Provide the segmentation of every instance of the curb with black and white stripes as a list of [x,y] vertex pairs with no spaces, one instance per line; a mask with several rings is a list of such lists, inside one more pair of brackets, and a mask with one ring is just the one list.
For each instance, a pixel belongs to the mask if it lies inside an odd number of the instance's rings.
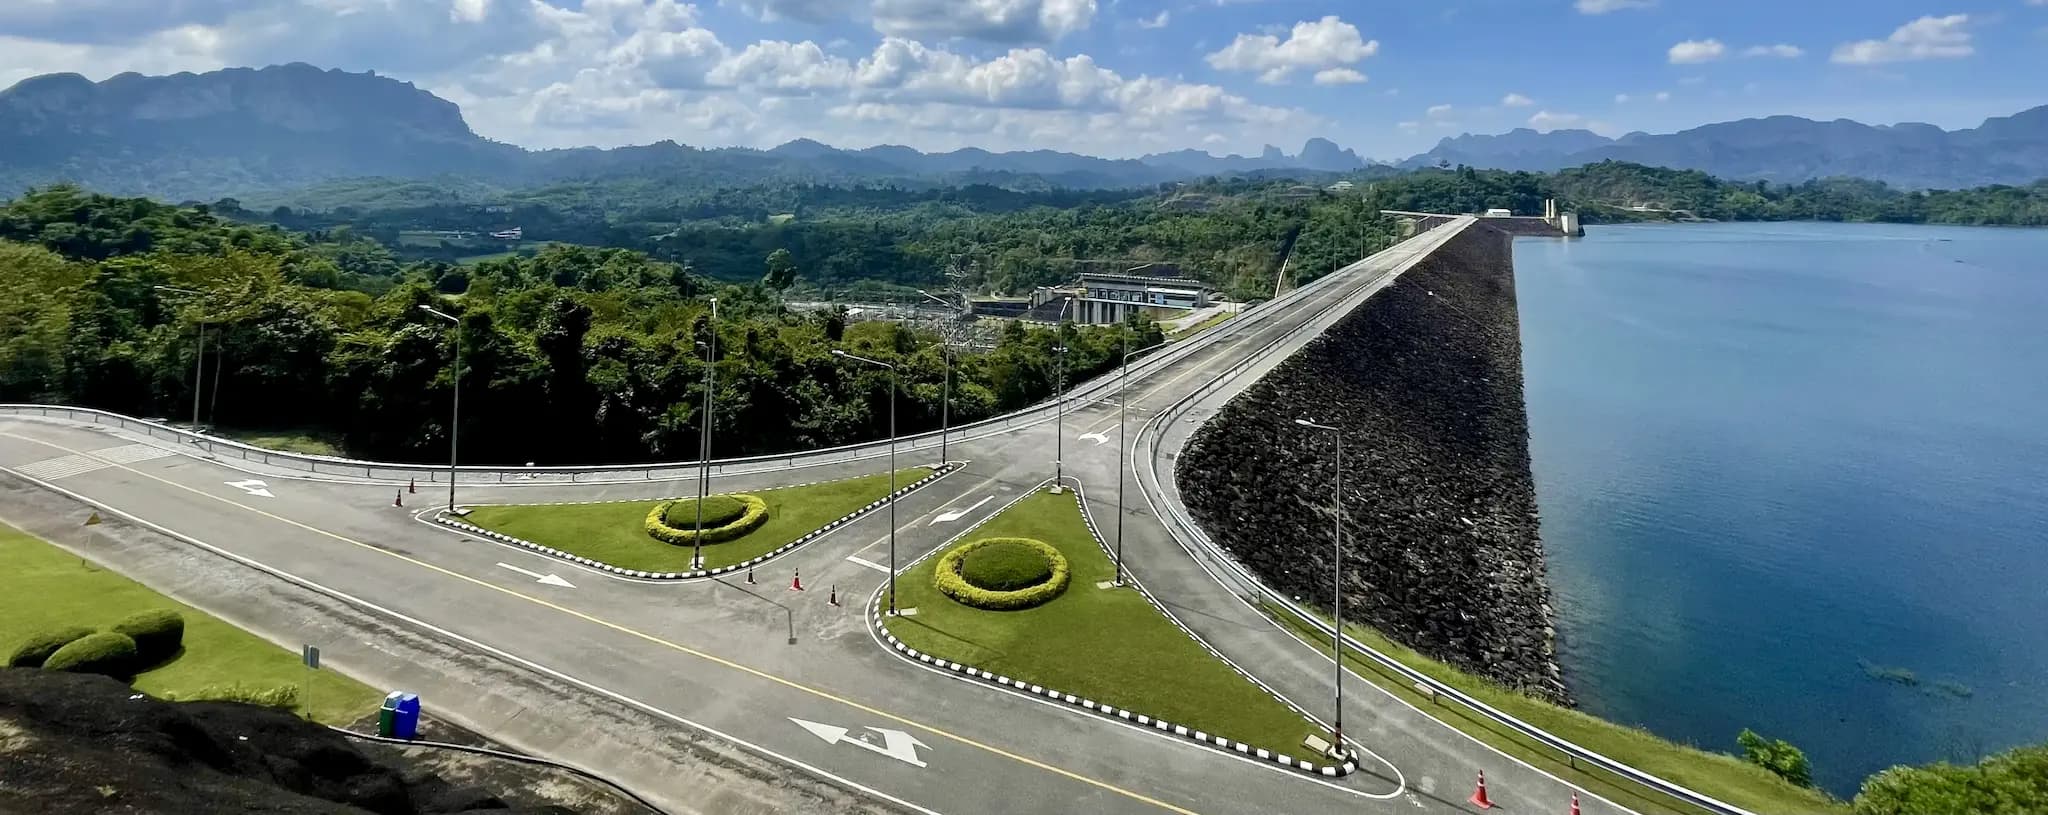
[[[437,512],[434,519],[437,523],[470,534],[518,546],[589,568],[625,577],[655,580],[692,580],[713,577],[753,568],[796,549],[889,504],[891,498],[900,499],[964,467],[966,462],[948,462],[935,468],[931,473],[891,494],[853,511],[769,552],[740,563],[709,569],[700,569],[683,572],[656,572],[623,568],[446,517],[445,512]],[[652,502],[663,499],[635,499],[635,502]]]
[[[1118,719],[1246,757],[1263,760],[1306,773],[1328,777],[1342,777],[1358,770],[1358,760],[1348,757],[1341,764],[1324,764],[1279,753],[1069,693],[997,674],[974,666],[952,661],[912,648],[891,633],[885,623],[882,611],[883,594],[878,590],[869,607],[868,620],[873,629],[901,656],[952,673],[1065,704],[1106,717]],[[1134,579],[1127,576],[1126,583],[1135,588],[1165,617],[1207,651],[1253,684],[1312,721],[1305,712],[1225,658],[1183,625]],[[1097,544],[1108,551],[1077,490],[1074,495],[1085,522]],[[926,558],[952,547],[952,541],[927,553]],[[955,541],[970,534],[973,527],[956,536]],[[983,519],[983,523],[999,515],[1000,511]]]

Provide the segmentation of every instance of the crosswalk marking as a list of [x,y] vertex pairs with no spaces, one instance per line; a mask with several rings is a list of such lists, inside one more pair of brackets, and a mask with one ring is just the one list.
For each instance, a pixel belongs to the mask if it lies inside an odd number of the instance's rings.
[[103,469],[114,464],[130,464],[176,455],[172,451],[146,444],[137,443],[95,451],[89,455],[72,454],[40,461],[17,467],[17,471],[28,476],[45,480],[55,480]]

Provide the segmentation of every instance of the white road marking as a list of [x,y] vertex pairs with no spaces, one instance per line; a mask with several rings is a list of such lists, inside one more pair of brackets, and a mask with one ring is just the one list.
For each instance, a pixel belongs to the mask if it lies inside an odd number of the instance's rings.
[[1095,440],[1097,447],[1106,444],[1108,440],[1106,434],[1101,432],[1092,432],[1079,435],[1080,440]]
[[570,588],[575,588],[573,584],[554,574],[550,573],[546,575],[498,561],[497,566],[534,578],[539,584]]
[[857,556],[848,556],[846,560],[875,570],[884,574],[888,574],[892,571],[889,568],[864,559]]
[[269,498],[275,498],[274,494],[268,490],[266,482],[254,479],[249,480],[224,482],[227,486],[239,489],[251,495]]
[[20,472],[33,477],[48,480],[58,479],[95,471],[117,464],[127,464],[173,456],[176,452],[146,444],[137,443],[94,451],[89,454],[70,454],[28,464],[15,468]]
[[995,496],[987,496],[974,504],[963,509],[944,512],[936,516],[931,523],[935,524],[955,521],[977,509],[991,500]]
[[870,726],[866,728],[882,738],[884,744],[878,745],[869,740],[866,735],[850,737],[848,728],[789,717],[791,721],[830,744],[847,744],[864,749],[922,768],[928,765],[918,757],[917,748],[930,749],[928,745],[905,731],[881,728]]

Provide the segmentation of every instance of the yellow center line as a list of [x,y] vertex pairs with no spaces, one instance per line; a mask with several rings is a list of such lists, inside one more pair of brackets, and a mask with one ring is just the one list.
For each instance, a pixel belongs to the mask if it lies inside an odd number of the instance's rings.
[[1192,811],[1133,791],[917,721],[641,631],[408,556],[397,553],[170,480],[101,457],[52,442],[0,431],[0,435],[84,456],[159,483],[231,506],[269,519],[488,589],[743,673],[946,739],[1105,790],[1140,802],[1183,815],[1198,815]]

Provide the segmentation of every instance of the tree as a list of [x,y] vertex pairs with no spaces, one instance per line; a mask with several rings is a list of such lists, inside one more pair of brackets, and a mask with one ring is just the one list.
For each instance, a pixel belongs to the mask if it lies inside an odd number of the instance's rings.
[[1921,767],[1896,766],[1866,778],[1854,802],[1855,815],[2032,815],[2048,811],[2048,745],[2019,748],[1983,759],[1972,767],[1942,763]]
[[1745,727],[1738,736],[1737,742],[1743,749],[1743,756],[1746,761],[1759,766],[1800,787],[1812,787],[1810,762],[1801,750],[1785,741],[1767,739]]
[[764,284],[778,291],[787,289],[795,282],[797,271],[795,263],[790,252],[785,248],[778,248],[768,255],[766,261],[767,270],[763,280]]

